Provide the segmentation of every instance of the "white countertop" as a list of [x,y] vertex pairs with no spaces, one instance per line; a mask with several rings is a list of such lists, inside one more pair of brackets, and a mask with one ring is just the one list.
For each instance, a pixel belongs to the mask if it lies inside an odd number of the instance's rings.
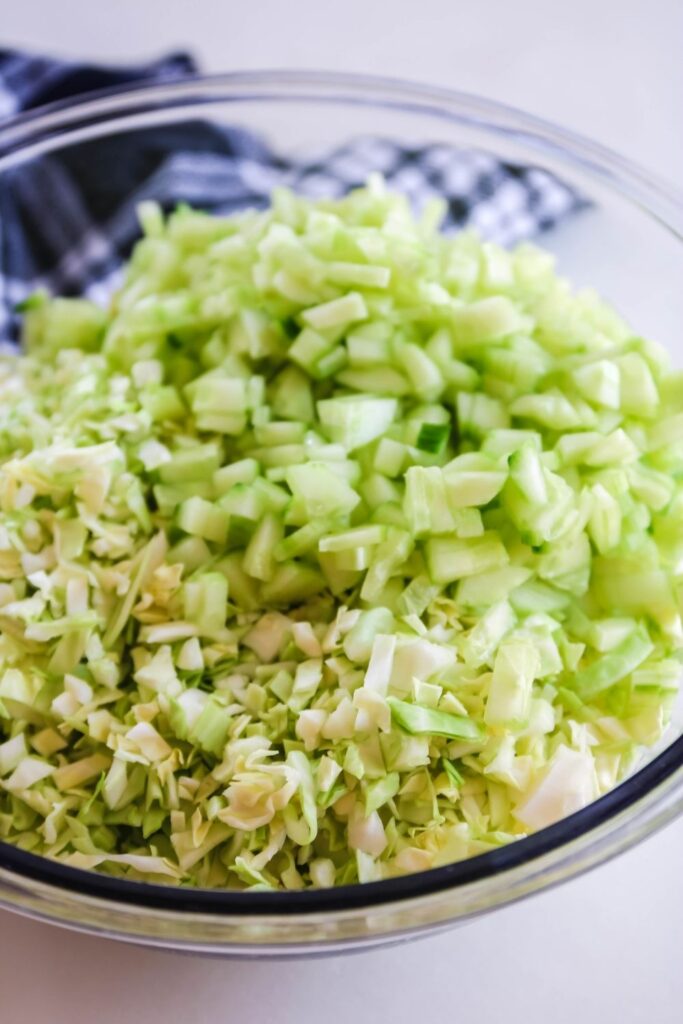
[[[234,963],[148,951],[69,933],[0,912],[0,1020],[20,1024],[97,1024],[242,1021],[252,1024],[275,1022],[366,1024],[384,1019],[400,1024],[416,1019],[537,1024],[613,1024],[675,1024],[683,1016],[683,871],[683,819],[621,858],[565,886],[438,937],[374,953],[310,962]],[[207,71],[264,67],[307,67],[371,71],[459,87],[509,102],[594,136],[676,181],[683,181],[683,4],[678,0],[576,0],[559,6],[544,0],[348,0],[332,6],[318,0],[215,0],[121,0],[107,5],[86,0],[22,0],[3,13],[3,42],[67,56],[132,61],[175,48],[192,48]]]

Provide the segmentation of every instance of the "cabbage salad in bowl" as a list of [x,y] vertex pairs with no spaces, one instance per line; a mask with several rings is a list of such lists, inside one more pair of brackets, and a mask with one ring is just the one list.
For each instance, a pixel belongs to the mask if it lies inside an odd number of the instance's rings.
[[592,292],[573,292],[544,251],[526,244],[509,253],[470,234],[441,235],[438,202],[414,217],[406,200],[375,179],[341,200],[312,202],[278,189],[269,209],[219,217],[182,207],[167,216],[152,202],[139,208],[143,232],[110,307],[36,294],[24,304],[24,351],[0,362],[0,840],[69,864],[135,879],[205,887],[292,889],[378,880],[480,854],[550,825],[613,788],[665,731],[680,676],[683,559],[683,376]]

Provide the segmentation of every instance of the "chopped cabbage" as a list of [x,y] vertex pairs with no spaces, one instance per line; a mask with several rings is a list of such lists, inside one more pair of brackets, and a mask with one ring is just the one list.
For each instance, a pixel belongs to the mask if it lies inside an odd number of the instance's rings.
[[183,207],[167,216],[153,203],[140,208],[144,236],[133,253],[123,286],[106,310],[80,300],[35,296],[25,309],[25,352],[0,358],[0,839],[78,867],[170,884],[273,890],[381,879],[478,854],[547,826],[611,789],[664,733],[676,695],[683,633],[683,393],[658,349],[638,336],[591,292],[573,293],[543,252],[526,245],[509,254],[468,234],[441,236],[433,210],[416,221],[407,202],[376,179],[340,200],[313,202],[276,191],[270,210],[219,218]]

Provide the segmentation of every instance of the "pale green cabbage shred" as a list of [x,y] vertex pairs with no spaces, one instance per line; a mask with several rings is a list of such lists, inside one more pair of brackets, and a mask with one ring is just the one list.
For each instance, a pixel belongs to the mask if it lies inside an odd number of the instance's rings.
[[270,208],[221,218],[182,207],[167,217],[151,202],[139,210],[144,233],[110,308],[38,295],[25,304],[25,351],[0,363],[0,838],[25,850],[133,879],[212,887],[292,889],[381,879],[484,853],[554,822],[614,787],[666,728],[678,685],[683,571],[683,380],[656,345],[639,337],[591,291],[574,293],[555,273],[551,255],[526,244],[509,253],[468,233],[442,236],[438,201],[414,218],[407,202],[374,179],[342,200],[313,202],[276,190]]

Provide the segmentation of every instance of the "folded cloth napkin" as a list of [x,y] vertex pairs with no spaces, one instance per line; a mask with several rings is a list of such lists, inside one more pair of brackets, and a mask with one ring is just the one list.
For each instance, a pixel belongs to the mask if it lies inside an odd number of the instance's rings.
[[[417,208],[436,195],[448,203],[444,229],[476,228],[486,239],[509,245],[548,229],[585,204],[574,190],[543,169],[504,162],[489,153],[432,143],[408,147],[390,138],[362,136],[314,157],[275,153],[263,139],[243,129],[197,120],[140,130],[80,143],[0,173],[0,340],[16,339],[18,324],[15,306],[38,287],[60,294],[81,294],[104,301],[118,280],[120,268],[139,232],[134,208],[141,200],[154,198],[168,210],[180,202],[223,213],[247,206],[264,206],[273,187],[284,185],[310,197],[338,196],[363,183],[371,172],[382,172],[389,186],[408,195]],[[55,102],[144,82],[167,82],[197,73],[192,57],[180,52],[142,66],[109,68],[58,61],[6,50],[0,52],[0,119]]]

